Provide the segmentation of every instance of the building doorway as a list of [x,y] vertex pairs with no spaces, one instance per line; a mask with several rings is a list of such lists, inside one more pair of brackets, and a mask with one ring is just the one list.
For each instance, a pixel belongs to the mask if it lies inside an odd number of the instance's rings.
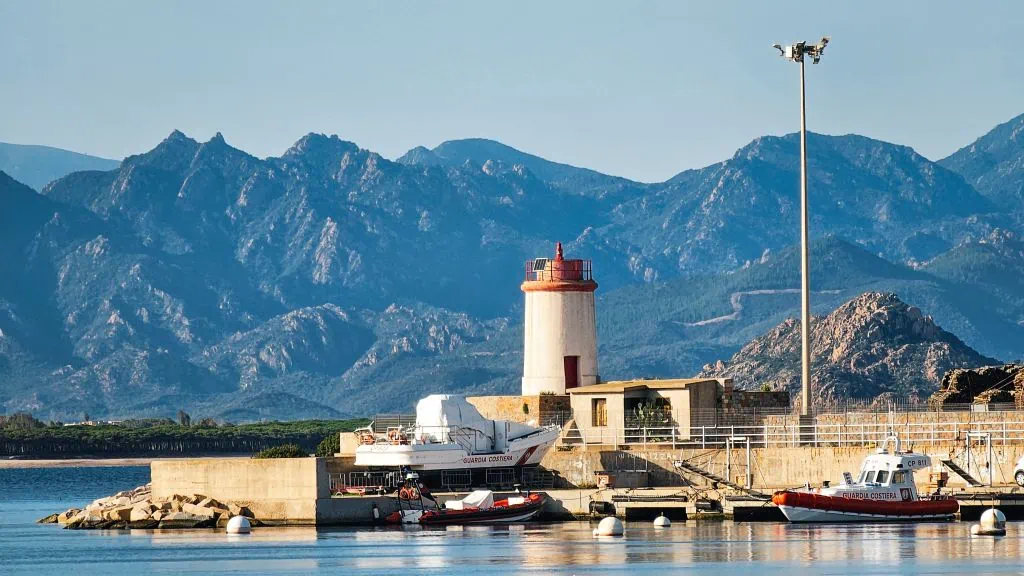
[[579,356],[564,356],[564,369],[565,387],[567,390],[579,386]]

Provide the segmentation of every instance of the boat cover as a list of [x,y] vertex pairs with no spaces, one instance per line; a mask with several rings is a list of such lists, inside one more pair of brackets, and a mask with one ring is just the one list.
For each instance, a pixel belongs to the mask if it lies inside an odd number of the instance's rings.
[[487,510],[493,508],[494,504],[493,496],[493,492],[489,490],[477,490],[460,500],[453,500],[445,502],[445,508],[453,510],[464,510],[468,508],[477,508],[483,510]]
[[438,394],[426,396],[417,403],[416,412],[416,437],[433,442],[449,443],[448,430],[458,427],[470,428],[484,433],[489,437],[493,436],[493,421],[483,417],[476,408],[462,397]]
[[474,452],[486,452],[497,449],[504,449],[504,444],[531,434],[537,431],[537,427],[508,421],[487,419],[471,404],[464,397],[438,394],[425,397],[417,403],[415,436],[419,441],[429,443],[446,443],[450,441],[448,434],[458,428],[465,428],[478,432],[473,436]]

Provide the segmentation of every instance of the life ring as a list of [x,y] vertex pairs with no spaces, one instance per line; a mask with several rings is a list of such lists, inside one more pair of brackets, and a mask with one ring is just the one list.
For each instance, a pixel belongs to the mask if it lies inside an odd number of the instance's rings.
[[403,500],[415,500],[420,499],[420,492],[417,487],[409,486],[410,487],[403,486],[399,491],[399,498]]
[[389,441],[392,445],[398,445],[406,443],[406,440],[404,435],[400,430],[396,429],[392,429],[387,432],[387,437]]
[[375,444],[376,440],[374,434],[371,432],[367,431],[360,434],[360,440],[361,444],[367,445],[371,445]]

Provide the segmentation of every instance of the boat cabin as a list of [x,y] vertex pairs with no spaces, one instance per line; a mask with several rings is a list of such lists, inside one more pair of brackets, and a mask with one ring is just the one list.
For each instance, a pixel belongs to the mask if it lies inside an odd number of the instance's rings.
[[[858,498],[866,498],[876,500],[916,500],[918,495],[914,478],[914,470],[930,468],[931,462],[928,456],[911,452],[901,452],[898,438],[889,437],[875,454],[870,454],[865,459],[858,477],[855,482],[850,475],[846,473],[844,484],[835,488],[835,495]],[[887,448],[892,442],[892,452]]]

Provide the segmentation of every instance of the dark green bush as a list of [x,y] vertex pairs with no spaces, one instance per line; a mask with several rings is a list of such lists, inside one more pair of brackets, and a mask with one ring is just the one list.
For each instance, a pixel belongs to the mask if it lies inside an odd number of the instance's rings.
[[296,444],[286,444],[265,449],[260,451],[253,455],[253,459],[288,458],[303,458],[310,455]]

